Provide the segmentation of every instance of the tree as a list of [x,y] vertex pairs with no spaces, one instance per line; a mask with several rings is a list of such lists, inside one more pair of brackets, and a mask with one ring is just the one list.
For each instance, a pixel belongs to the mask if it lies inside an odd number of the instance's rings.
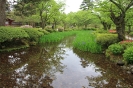
[[39,13],[40,19],[41,19],[42,29],[44,29],[48,21],[49,19],[50,21],[50,17],[51,18],[57,14],[61,8],[63,6],[61,6],[53,0],[49,0],[51,1],[45,1],[47,2],[42,1],[42,2],[38,4],[37,13]]
[[0,26],[4,26],[5,24],[6,17],[5,13],[6,9],[6,0],[0,0]]
[[80,6],[80,9],[84,10],[88,10],[92,8],[93,8],[93,0],[83,0],[83,1]]
[[110,14],[109,9],[110,3],[109,3],[106,1],[102,2],[101,1],[97,2],[97,6],[96,4],[93,10],[93,14],[97,16],[97,17],[100,21],[103,26],[104,30],[107,30],[111,28],[112,22],[110,18]]
[[[125,39],[125,22],[126,24],[125,20],[126,14],[129,9],[131,9],[131,8],[133,5],[133,0],[109,0],[112,4],[111,3],[110,12],[110,17],[112,21],[113,21],[116,26],[117,34],[118,32],[118,37],[120,41]],[[117,13],[116,10],[114,12],[114,7],[117,8]]]
[[[6,4],[9,0],[0,0],[0,26],[5,26],[6,14],[5,13],[6,13],[6,6],[7,6]],[[21,1],[21,2],[24,2],[24,3],[29,3],[29,2],[32,2],[32,3],[37,3],[39,2],[42,1],[42,0],[13,0],[13,3],[15,2],[16,3]],[[47,0],[45,0],[46,2]],[[44,1],[44,0],[43,0]]]

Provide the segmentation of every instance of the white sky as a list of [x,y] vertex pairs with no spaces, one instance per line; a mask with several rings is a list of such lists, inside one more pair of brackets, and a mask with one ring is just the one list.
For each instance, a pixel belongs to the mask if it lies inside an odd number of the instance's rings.
[[78,11],[83,0],[65,0],[66,4],[65,11],[65,13],[74,12]]

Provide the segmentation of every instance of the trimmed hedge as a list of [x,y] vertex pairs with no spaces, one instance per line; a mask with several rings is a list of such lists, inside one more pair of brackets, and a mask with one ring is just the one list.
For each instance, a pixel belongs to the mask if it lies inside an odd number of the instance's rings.
[[21,28],[25,31],[26,31],[30,38],[30,41],[33,41],[38,42],[39,38],[40,37],[45,34],[43,34],[43,33],[38,31],[37,29],[31,28]]
[[25,31],[20,29],[21,28],[11,27],[0,27],[0,42],[10,41],[9,40],[11,41],[12,39],[16,39],[29,38],[29,36]]
[[118,42],[118,35],[116,34],[105,34],[107,33],[103,34],[102,32],[102,34],[98,33],[96,38],[96,42],[104,47],[108,47],[110,45]]

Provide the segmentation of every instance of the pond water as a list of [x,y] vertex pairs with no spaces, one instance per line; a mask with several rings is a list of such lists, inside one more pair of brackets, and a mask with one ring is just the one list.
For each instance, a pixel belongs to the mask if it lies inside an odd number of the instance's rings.
[[48,44],[40,45],[31,47],[27,49],[19,50],[21,51],[16,51],[5,53],[0,53],[0,88],[133,88],[133,75],[131,74],[127,74],[126,71],[122,70],[122,68],[111,62],[107,60],[103,54],[92,54],[88,52],[83,52],[79,50],[74,49],[71,45],[74,37],[72,37],[65,39],[60,43]]

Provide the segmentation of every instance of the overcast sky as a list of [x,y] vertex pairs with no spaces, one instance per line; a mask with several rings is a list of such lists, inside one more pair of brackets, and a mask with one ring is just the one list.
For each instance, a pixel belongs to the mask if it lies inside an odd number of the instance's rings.
[[66,5],[65,12],[66,13],[68,13],[72,11],[73,12],[74,12],[78,11],[81,4],[83,0],[65,0]]

